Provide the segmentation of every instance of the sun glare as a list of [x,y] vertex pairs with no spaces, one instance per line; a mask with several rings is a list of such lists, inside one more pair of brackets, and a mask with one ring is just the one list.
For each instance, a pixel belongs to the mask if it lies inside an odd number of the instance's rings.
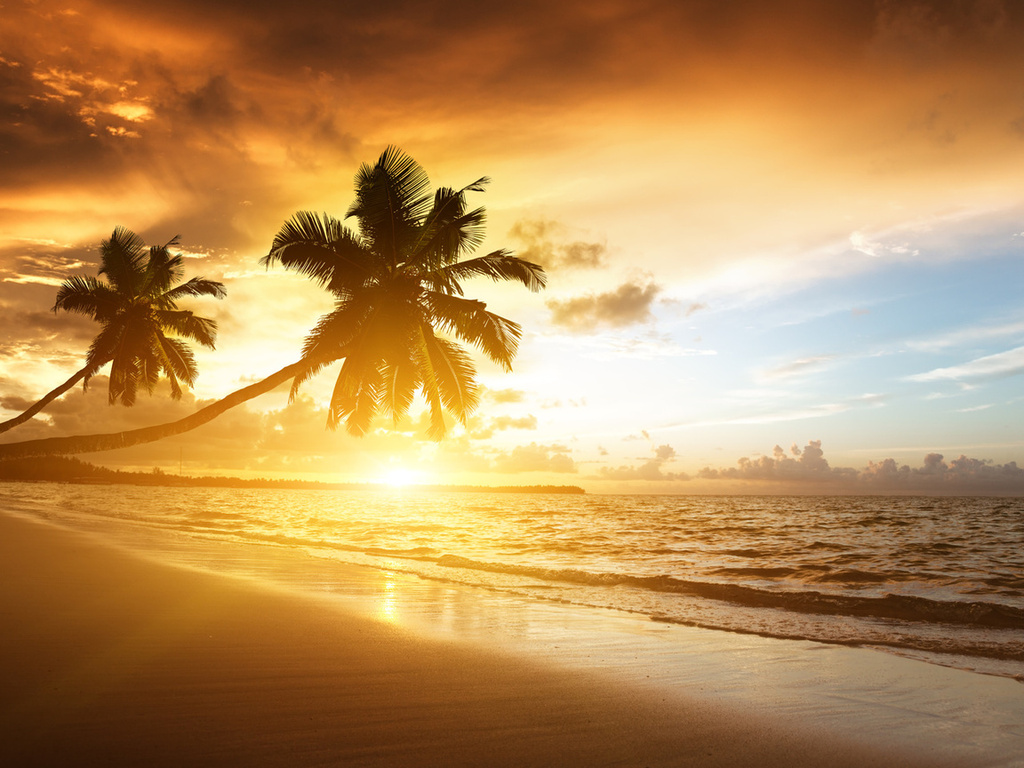
[[397,488],[408,486],[416,483],[420,481],[420,474],[414,470],[403,468],[392,468],[385,473],[381,479],[381,483],[390,487]]

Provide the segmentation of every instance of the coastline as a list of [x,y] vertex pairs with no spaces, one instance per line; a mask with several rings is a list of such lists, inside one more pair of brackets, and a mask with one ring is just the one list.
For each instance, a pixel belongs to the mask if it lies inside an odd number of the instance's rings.
[[[1024,714],[1015,722],[993,722],[994,698],[1008,697],[999,712],[1024,699],[1021,683],[988,678],[864,650],[748,638],[548,605],[540,610],[579,622],[578,635],[592,637],[591,647],[572,646],[572,630],[554,626],[549,637],[494,636],[488,627],[462,627],[477,596],[458,590],[467,612],[445,617],[422,591],[406,598],[402,579],[391,580],[391,615],[380,600],[376,615],[359,608],[363,601],[155,562],[107,545],[99,537],[0,513],[0,610],[7,628],[0,639],[4,669],[0,761],[20,765],[109,763],[163,765],[301,765],[351,763],[362,765],[700,765],[705,766],[1020,765],[1024,755]],[[642,650],[666,647],[664,631],[673,633],[671,648],[689,658],[688,667]],[[860,681],[861,700],[838,683]],[[836,717],[821,717],[822,701],[834,702]],[[937,693],[930,710],[923,705],[929,687]],[[422,617],[402,608],[405,599]],[[608,636],[591,630],[607,624]],[[445,632],[424,631],[431,622]],[[906,678],[905,690],[891,682]]]

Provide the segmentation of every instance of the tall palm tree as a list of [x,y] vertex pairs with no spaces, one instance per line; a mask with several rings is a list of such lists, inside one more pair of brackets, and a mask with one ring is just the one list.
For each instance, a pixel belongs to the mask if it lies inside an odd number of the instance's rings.
[[213,348],[216,334],[216,321],[194,315],[191,311],[179,309],[177,302],[184,297],[206,296],[223,297],[226,291],[221,283],[198,277],[179,284],[184,272],[182,256],[168,251],[179,243],[177,236],[164,245],[148,247],[137,234],[119,226],[100,246],[100,265],[97,277],[75,276],[64,281],[58,291],[53,311],[61,310],[83,314],[98,322],[101,328],[88,351],[84,366],[63,383],[16,417],[0,424],[0,434],[25,422],[80,381],[87,387],[90,378],[111,362],[108,392],[109,402],[133,406],[140,385],[150,392],[163,373],[170,383],[172,398],[179,399],[182,393],[181,384],[191,387],[199,374],[194,357],[185,339]]
[[397,420],[407,412],[417,390],[423,393],[430,410],[430,436],[438,440],[446,433],[445,408],[463,424],[479,401],[475,366],[464,348],[438,331],[477,347],[493,361],[509,371],[523,331],[517,323],[487,311],[485,303],[464,297],[461,281],[476,276],[520,282],[534,292],[545,285],[544,269],[500,249],[478,258],[462,259],[484,240],[485,209],[467,210],[466,192],[482,191],[488,179],[482,178],[460,190],[441,188],[431,195],[426,173],[412,158],[390,146],[373,166],[363,164],[356,177],[356,199],[345,216],[356,220],[359,231],[352,231],[336,218],[300,211],[280,229],[263,264],[279,264],[311,278],[335,296],[335,310],[323,316],[306,339],[302,355],[311,365],[293,380],[293,397],[301,383],[334,361],[344,359],[330,402],[327,425],[334,429],[343,419],[350,434],[364,435],[378,410]]
[[522,334],[520,325],[486,311],[484,303],[464,298],[461,281],[475,276],[518,281],[534,292],[545,286],[544,268],[499,250],[477,258],[462,258],[483,242],[484,209],[466,210],[465,193],[484,189],[486,177],[458,190],[443,188],[429,195],[429,181],[421,167],[399,150],[390,146],[373,166],[363,165],[356,176],[356,199],[346,215],[356,219],[360,230],[352,231],[335,218],[300,211],[280,229],[263,264],[280,264],[310,277],[336,296],[335,309],[321,318],[307,338],[298,361],[175,422],[117,433],[53,438],[0,445],[0,459],[35,455],[81,453],[123,448],[187,432],[214,419],[223,412],[292,380],[292,394],[303,382],[332,363],[344,359],[329,408],[328,427],[343,421],[352,434],[364,434],[378,410],[397,418],[407,411],[416,392],[423,391],[430,408],[432,438],[439,439],[445,433],[444,408],[464,422],[479,400],[474,369],[466,350],[440,332],[480,348],[490,359],[509,369]]

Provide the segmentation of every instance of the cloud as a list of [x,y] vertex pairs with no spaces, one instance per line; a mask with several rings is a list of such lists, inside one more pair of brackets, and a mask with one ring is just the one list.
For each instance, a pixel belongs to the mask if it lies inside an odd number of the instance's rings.
[[898,464],[894,459],[886,459],[878,463],[872,462],[860,472],[859,481],[869,488],[883,488],[887,490],[913,492],[999,494],[1019,495],[1024,493],[1024,470],[1012,461],[1005,464],[1000,464],[963,455],[947,463],[942,454],[932,453],[926,455],[921,466],[916,468]]
[[563,473],[576,473],[577,469],[569,448],[559,444],[547,445],[532,443],[525,446],[517,446],[512,451],[501,453],[494,458],[492,464],[492,470],[501,473],[546,472]]
[[646,321],[651,318],[651,307],[661,288],[653,283],[642,285],[635,283],[625,283],[614,291],[597,294],[589,294],[565,300],[550,299],[546,304],[552,313],[552,322],[575,332],[589,331],[603,325],[618,328]]
[[797,359],[762,372],[760,378],[766,380],[773,380],[790,378],[819,370],[835,359],[837,355],[829,354],[822,354]]
[[26,283],[31,282],[54,287],[58,286],[69,275],[79,273],[95,273],[97,261],[96,254],[98,250],[97,246],[71,248],[51,242],[31,242],[21,241],[11,248],[11,255],[0,264],[0,279],[4,282]]
[[982,357],[959,365],[934,369],[924,373],[907,376],[906,381],[925,382],[966,379],[997,379],[1024,373],[1024,347],[1018,347],[1007,351]]
[[719,469],[704,468],[696,475],[702,479],[726,479],[787,481],[798,480],[826,480],[848,475],[851,471],[831,468],[824,456],[820,441],[811,441],[802,450],[794,443],[788,453],[779,446],[775,446],[772,456],[761,456],[755,459],[744,457],[739,459],[736,467]]
[[477,420],[482,422],[478,427],[475,422],[471,427],[470,436],[474,439],[490,439],[496,432],[514,429],[519,430],[536,430],[538,425],[537,418],[533,415],[522,417],[514,417],[505,415],[483,420]]
[[[627,481],[637,480],[648,481],[686,481],[691,478],[684,472],[665,472],[663,466],[676,457],[676,451],[671,445],[663,444],[653,449],[654,456],[648,459],[639,465],[621,466],[613,468],[609,467],[600,467],[598,477],[604,480]],[[648,433],[642,432],[644,438],[649,438]]]
[[929,352],[939,351],[952,347],[992,339],[1008,337],[1018,337],[1024,333],[1024,321],[1012,321],[996,325],[982,325],[966,328],[940,336],[929,339],[908,342],[907,346],[912,349]]
[[82,316],[38,311],[16,311],[0,313],[0,337],[8,340],[0,343],[0,357],[6,356],[11,349],[21,345],[16,339],[23,338],[37,350],[41,341],[55,341],[64,344],[70,342],[79,347],[81,359],[84,363],[86,349],[99,330],[99,326]]
[[516,223],[509,232],[509,236],[523,244],[517,252],[518,256],[526,260],[543,265],[547,270],[564,269],[593,269],[604,266],[607,254],[607,244],[579,241],[555,243],[554,238],[564,239],[565,227],[555,222],[546,220],[523,220]]
[[873,53],[890,61],[898,61],[914,67],[940,62],[945,57],[963,55],[969,51],[980,53],[988,46],[998,45],[1009,30],[1009,12],[1003,0],[982,0],[952,3],[935,0],[917,0],[913,2],[900,2],[887,0],[878,4],[878,12],[871,47]]
[[739,481],[765,487],[774,485],[796,491],[802,487],[823,493],[904,493],[970,495],[1024,495],[1024,470],[1014,462],[1000,464],[963,455],[947,463],[941,453],[927,453],[920,467],[911,467],[890,458],[877,462],[871,461],[862,469],[831,467],[824,455],[820,441],[810,441],[802,450],[795,443],[787,452],[777,445],[772,455],[739,459],[735,467],[719,468],[704,467],[697,474],[697,479],[715,481]]
[[611,335],[595,336],[582,339],[575,335],[565,339],[580,355],[592,359],[605,361],[623,358],[633,358],[647,360],[662,358],[717,356],[716,350],[679,346],[671,337],[648,333],[641,338],[625,338]]
[[890,244],[877,240],[872,240],[860,232],[853,232],[849,239],[853,250],[874,258],[881,258],[885,256],[892,256],[902,259],[919,256],[920,252],[909,247],[908,243]]
[[497,390],[487,388],[483,393],[483,397],[491,402],[499,404],[516,403],[520,403],[526,401],[526,391],[510,388]]

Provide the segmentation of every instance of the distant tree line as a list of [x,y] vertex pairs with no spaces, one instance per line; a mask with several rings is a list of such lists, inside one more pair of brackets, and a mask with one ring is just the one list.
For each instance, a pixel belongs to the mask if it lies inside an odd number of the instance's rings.
[[[157,468],[150,472],[127,472],[94,465],[73,457],[50,456],[27,459],[14,459],[0,462],[0,482],[52,482],[78,484],[136,485],[143,486],[319,490],[375,490],[389,487],[370,483],[330,483],[289,479],[249,478],[218,476],[193,476],[169,474]],[[585,494],[585,489],[576,486],[533,485],[525,486],[415,485],[409,485],[406,490],[425,492],[541,493],[554,494]]]

